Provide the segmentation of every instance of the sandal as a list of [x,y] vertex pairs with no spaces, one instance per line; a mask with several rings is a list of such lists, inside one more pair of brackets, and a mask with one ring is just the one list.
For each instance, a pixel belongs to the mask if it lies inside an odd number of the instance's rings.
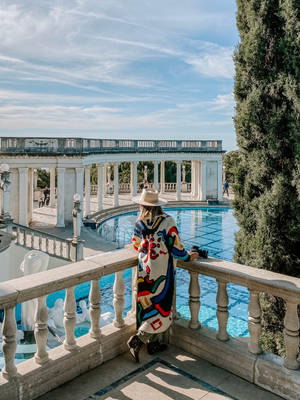
[[151,342],[147,344],[147,348],[148,354],[152,355],[156,353],[161,352],[167,349],[167,344],[158,342],[159,341],[154,341],[156,342]]
[[131,355],[138,364],[139,362],[139,352],[143,344],[143,343],[136,334],[135,336],[131,336],[127,343],[128,348]]

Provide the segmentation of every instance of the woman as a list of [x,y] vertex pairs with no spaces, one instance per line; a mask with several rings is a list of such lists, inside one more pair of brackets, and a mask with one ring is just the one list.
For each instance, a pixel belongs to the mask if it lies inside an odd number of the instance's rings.
[[165,349],[167,345],[159,343],[156,339],[158,334],[166,331],[172,323],[172,307],[175,279],[173,257],[185,261],[192,260],[196,260],[200,257],[197,252],[192,252],[188,253],[184,248],[179,237],[175,221],[172,217],[163,212],[161,206],[167,202],[158,198],[158,193],[150,189],[146,190],[144,189],[140,198],[136,197],[132,200],[140,205],[140,213],[134,229],[134,234],[132,240],[134,248],[139,252],[139,258],[137,282],[138,287],[137,294],[137,334],[131,337],[127,343],[131,354],[136,361],[139,362],[139,352],[143,344],[147,344],[148,353],[152,354]]

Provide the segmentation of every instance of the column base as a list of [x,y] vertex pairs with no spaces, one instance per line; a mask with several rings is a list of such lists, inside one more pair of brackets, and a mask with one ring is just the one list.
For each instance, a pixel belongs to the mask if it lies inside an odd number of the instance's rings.
[[56,226],[58,228],[65,228],[65,224],[63,223],[57,223]]

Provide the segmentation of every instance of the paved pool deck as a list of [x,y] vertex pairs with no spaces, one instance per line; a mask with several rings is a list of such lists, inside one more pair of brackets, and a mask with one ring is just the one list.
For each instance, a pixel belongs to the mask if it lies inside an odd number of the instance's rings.
[[147,354],[145,350],[141,351],[141,363],[137,364],[133,361],[128,353],[119,356],[40,397],[36,400],[97,400],[183,400],[197,399],[210,400],[225,400],[229,399],[244,400],[278,400],[282,398],[260,388],[236,376],[201,359],[170,345],[167,351],[151,356]]

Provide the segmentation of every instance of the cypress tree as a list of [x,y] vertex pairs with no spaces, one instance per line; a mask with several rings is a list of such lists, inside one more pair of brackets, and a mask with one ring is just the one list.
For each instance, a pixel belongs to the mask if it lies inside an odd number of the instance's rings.
[[[299,201],[300,179],[300,96],[300,0],[237,0],[237,24],[240,35],[240,42],[234,56],[236,74],[234,91],[236,102],[235,128],[239,150],[239,162],[236,167],[234,188],[235,198],[233,206],[240,229],[236,236],[235,261],[244,264],[294,276],[300,277],[300,205]],[[283,348],[283,341],[278,328],[282,330],[284,310],[284,304],[281,299],[262,295],[263,317],[263,344],[266,349],[282,354]]]

